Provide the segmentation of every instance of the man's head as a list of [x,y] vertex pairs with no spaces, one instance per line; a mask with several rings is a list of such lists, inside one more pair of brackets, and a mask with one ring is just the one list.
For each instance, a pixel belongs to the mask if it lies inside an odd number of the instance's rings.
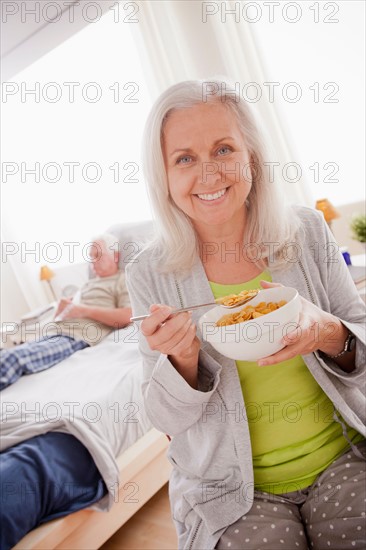
[[119,255],[118,248],[118,240],[114,235],[106,233],[95,238],[93,240],[89,250],[89,255],[92,262],[92,269],[98,277],[107,277],[116,274],[118,270]]

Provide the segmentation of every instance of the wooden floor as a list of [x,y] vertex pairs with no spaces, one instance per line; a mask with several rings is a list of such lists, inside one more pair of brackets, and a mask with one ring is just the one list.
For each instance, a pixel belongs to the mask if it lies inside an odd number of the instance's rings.
[[166,484],[155,496],[142,507],[140,511],[136,514],[118,531],[102,546],[100,550],[176,550],[177,546],[177,540],[175,528],[171,518],[168,494],[168,487]]

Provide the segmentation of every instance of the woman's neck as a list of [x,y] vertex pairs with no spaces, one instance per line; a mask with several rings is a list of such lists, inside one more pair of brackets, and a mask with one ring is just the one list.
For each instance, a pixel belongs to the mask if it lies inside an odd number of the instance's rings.
[[242,246],[244,240],[245,226],[245,217],[241,214],[241,215],[221,225],[209,225],[202,223],[194,223],[194,227],[198,237],[202,250],[214,247],[216,248],[220,248],[224,247],[229,250],[235,248],[235,246]]
[[195,229],[199,239],[200,247],[200,257],[208,279],[214,282],[225,284],[235,284],[248,281],[257,276],[268,267],[267,261],[252,258],[251,253],[245,246],[245,235],[246,219],[242,213],[237,219],[221,225],[210,226],[203,224],[195,224]]

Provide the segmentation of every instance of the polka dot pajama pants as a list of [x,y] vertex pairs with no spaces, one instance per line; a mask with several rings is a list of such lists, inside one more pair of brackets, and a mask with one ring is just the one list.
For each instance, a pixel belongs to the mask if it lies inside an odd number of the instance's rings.
[[[350,450],[335,461],[317,477],[313,485],[305,489],[280,495],[255,491],[253,505],[248,513],[226,529],[216,546],[216,550],[321,550],[328,549],[335,550],[366,549],[366,490],[365,462]],[[366,458],[366,441],[355,445]]]

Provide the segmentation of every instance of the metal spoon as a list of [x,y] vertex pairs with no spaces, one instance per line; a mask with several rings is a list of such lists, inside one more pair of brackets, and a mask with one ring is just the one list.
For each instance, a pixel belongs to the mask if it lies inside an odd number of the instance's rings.
[[[248,297],[244,297],[240,300],[231,305],[225,305],[221,303],[222,298],[218,298],[213,302],[191,306],[179,309],[176,309],[172,311],[171,315],[178,313],[187,311],[191,311],[199,308],[204,307],[211,305],[219,305],[223,308],[228,309],[232,309],[242,305],[248,302],[258,295],[261,289],[257,289],[255,294]],[[152,314],[148,314],[144,315],[132,317],[130,319],[131,322],[136,321],[142,320],[150,316]]]

